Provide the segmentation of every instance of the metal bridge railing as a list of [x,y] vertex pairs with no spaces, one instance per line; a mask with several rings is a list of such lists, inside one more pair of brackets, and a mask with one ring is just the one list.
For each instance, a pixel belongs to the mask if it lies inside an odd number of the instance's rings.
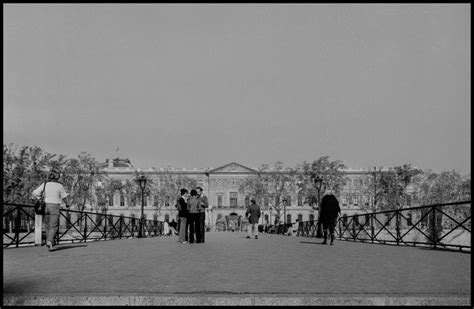
[[[137,237],[139,233],[140,219],[129,217],[100,213],[64,209],[60,209],[59,229],[56,238],[56,243],[79,242],[106,240]],[[3,248],[35,245],[35,219],[42,217],[34,214],[34,207],[30,205],[7,203],[3,203],[2,221],[3,223]],[[163,235],[163,226],[164,222],[152,220],[143,220],[143,237],[154,237]],[[41,244],[45,243],[44,229],[42,229]]]
[[[462,251],[471,251],[471,201],[465,201],[452,203],[439,204],[392,210],[370,213],[353,215],[345,217],[339,217],[336,226],[335,235],[336,239],[348,241],[411,246],[424,246],[436,248],[451,249]],[[317,221],[305,221],[300,223],[297,235],[307,237],[316,237]],[[284,232],[281,228],[280,233]]]

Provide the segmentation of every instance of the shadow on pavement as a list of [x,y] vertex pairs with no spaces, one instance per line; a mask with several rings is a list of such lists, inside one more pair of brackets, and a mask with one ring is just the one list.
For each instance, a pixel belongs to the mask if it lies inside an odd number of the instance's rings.
[[25,291],[33,290],[34,287],[42,285],[40,281],[38,281],[26,280],[22,279],[17,282],[4,282],[3,289],[3,293],[17,294],[21,294],[25,293]]
[[471,254],[471,252],[469,251],[456,249],[446,248],[442,248],[424,247],[418,247],[418,249],[425,250],[437,251],[452,252],[464,253]]
[[87,247],[87,245],[82,244],[80,245],[64,245],[58,246],[54,248],[53,252],[58,251],[70,249],[81,247]]
[[323,245],[322,242],[312,242],[300,241],[300,243],[312,244],[319,245]]

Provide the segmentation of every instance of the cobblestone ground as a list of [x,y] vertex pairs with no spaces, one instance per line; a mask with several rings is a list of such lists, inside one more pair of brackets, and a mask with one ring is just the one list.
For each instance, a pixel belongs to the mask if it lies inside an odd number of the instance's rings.
[[228,294],[251,293],[274,294],[389,294],[412,295],[471,295],[471,254],[422,248],[404,247],[335,241],[335,246],[321,245],[321,239],[261,234],[259,239],[246,239],[246,234],[238,232],[211,232],[206,234],[206,244],[178,244],[176,236],[142,239],[130,239],[59,245],[57,251],[50,252],[44,247],[11,248],[3,250],[3,294],[66,294],[70,295],[93,294],[111,295],[153,293],[165,294],[188,293]]

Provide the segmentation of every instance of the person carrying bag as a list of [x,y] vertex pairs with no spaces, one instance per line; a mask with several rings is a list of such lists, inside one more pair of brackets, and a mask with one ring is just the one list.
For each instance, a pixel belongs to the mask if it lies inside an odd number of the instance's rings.
[[45,210],[46,204],[44,200],[44,193],[46,185],[47,182],[45,180],[42,192],[40,198],[36,199],[34,206],[35,213],[39,215],[45,215]]
[[43,219],[45,224],[46,236],[47,236],[46,243],[49,251],[53,251],[54,240],[55,240],[59,225],[60,206],[63,201],[68,209],[69,207],[67,200],[67,194],[62,184],[59,184],[60,174],[57,170],[53,169],[48,176],[48,181],[41,185],[32,192],[33,197],[39,201],[35,205],[35,212],[38,204],[38,212],[41,212],[41,204],[40,199],[43,199],[44,205],[44,215]]

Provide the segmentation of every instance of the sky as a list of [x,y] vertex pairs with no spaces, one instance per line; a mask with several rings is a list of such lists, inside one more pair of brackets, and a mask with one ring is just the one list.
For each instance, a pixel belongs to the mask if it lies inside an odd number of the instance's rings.
[[49,152],[75,157],[81,152],[88,152],[100,162],[116,157],[129,158],[135,167],[217,168],[233,161],[251,167],[282,161],[288,167],[324,156],[341,161],[350,168],[392,167],[405,164],[435,171],[455,170],[463,174],[470,173],[470,90],[471,78],[470,4],[4,4],[3,144],[38,146]]

